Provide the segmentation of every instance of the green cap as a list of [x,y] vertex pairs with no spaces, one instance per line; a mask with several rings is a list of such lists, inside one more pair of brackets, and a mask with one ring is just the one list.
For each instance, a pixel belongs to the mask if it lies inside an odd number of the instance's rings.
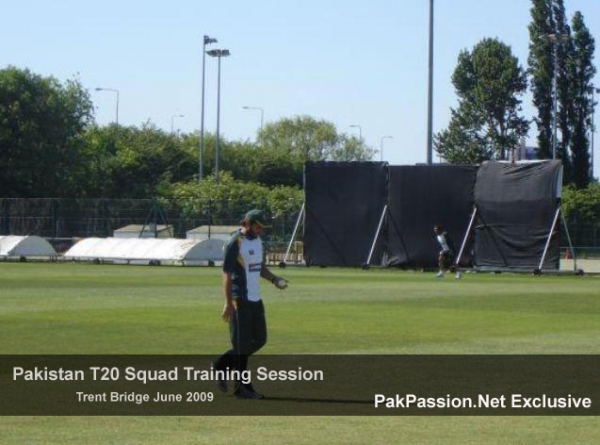
[[245,220],[247,220],[251,223],[257,223],[263,227],[267,227],[267,219],[264,212],[261,210],[257,209],[253,209],[246,213],[245,218]]

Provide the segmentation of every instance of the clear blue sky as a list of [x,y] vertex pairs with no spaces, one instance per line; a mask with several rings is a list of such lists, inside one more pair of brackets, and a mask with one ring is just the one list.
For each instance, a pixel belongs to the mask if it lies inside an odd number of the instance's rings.
[[[3,18],[0,30],[0,67],[11,65],[45,75],[52,75],[63,81],[76,76],[91,93],[99,125],[113,121],[115,113],[115,95],[94,90],[95,86],[120,90],[120,124],[137,126],[148,120],[169,132],[173,115],[186,115],[175,119],[175,127],[189,133],[200,128],[202,37],[205,33],[220,40],[213,48],[228,48],[232,56],[222,60],[221,131],[227,139],[253,140],[260,125],[260,111],[242,110],[244,105],[264,108],[266,122],[296,115],[308,115],[334,123],[339,131],[357,135],[354,124],[362,126],[362,134],[368,144],[379,150],[382,136],[393,135],[384,142],[384,159],[394,164],[411,164],[426,161],[428,14],[430,0],[256,0],[84,1],[78,0],[32,1],[1,1]],[[471,49],[484,37],[496,37],[510,45],[524,68],[527,65],[530,0],[435,0],[434,132],[447,127],[450,107],[457,104],[450,79],[460,49]],[[580,9],[600,48],[600,0],[564,0],[569,18]],[[205,130],[216,131],[216,61],[207,57]],[[525,117],[533,117],[529,95],[524,100]],[[600,157],[596,148],[596,176],[600,170]]]

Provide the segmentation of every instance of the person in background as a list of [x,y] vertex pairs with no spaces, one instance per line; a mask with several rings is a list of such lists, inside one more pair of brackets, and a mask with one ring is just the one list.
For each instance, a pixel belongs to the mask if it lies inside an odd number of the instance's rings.
[[[438,278],[443,278],[447,270],[450,269],[454,259],[454,245],[450,235],[439,225],[434,226],[434,231],[436,238],[441,250],[439,251],[438,260],[439,271],[436,276]],[[461,272],[456,268],[455,275],[455,279],[461,279]]]

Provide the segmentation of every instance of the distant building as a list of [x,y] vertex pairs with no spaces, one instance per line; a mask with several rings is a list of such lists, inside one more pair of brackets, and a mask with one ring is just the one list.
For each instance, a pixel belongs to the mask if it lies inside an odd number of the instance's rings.
[[519,146],[520,147],[516,150],[515,155],[516,161],[525,160],[538,160],[537,151],[537,147],[529,146],[526,145],[526,141],[523,137]]

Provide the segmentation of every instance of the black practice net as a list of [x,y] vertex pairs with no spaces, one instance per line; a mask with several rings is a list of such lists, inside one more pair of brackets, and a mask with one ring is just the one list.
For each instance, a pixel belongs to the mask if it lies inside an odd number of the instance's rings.
[[[374,162],[328,162],[306,163],[305,170],[304,258],[307,265],[358,266],[364,265],[374,247],[370,264],[414,268],[436,268],[439,248],[433,230],[433,225],[441,225],[453,241],[454,255],[458,255],[475,209],[474,223],[463,250],[460,262],[461,267],[473,265],[483,269],[538,269],[560,202],[562,164],[558,160],[515,165],[501,162],[487,162],[480,166],[433,165],[429,166],[395,166]],[[543,269],[557,269],[559,260],[558,223],[546,253]]]
[[366,262],[387,198],[387,167],[385,163],[371,162],[310,162],[305,164],[305,210],[304,233],[304,258],[307,265],[359,266]]
[[[454,253],[457,255],[468,226],[473,207],[473,194],[477,171],[477,166],[432,165],[434,166],[389,166],[389,222],[387,226],[387,259],[386,264],[391,266],[431,268],[437,266],[437,254],[439,249],[433,229],[433,225],[441,225],[453,241]],[[461,265],[466,266],[472,263],[472,243],[468,242],[461,260]]]
[[[560,203],[560,193],[562,182],[562,165],[560,161],[539,162],[513,165],[508,163],[486,162],[479,168],[475,190],[475,204],[477,208],[475,231],[475,253],[477,268],[502,269],[537,269],[542,258],[545,246]],[[559,242],[558,229],[560,225],[556,224],[542,269],[559,269]]]

